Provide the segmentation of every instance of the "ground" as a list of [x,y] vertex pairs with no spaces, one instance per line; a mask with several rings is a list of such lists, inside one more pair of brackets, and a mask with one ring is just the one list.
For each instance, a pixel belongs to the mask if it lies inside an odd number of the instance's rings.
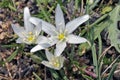
[[[53,80],[102,80],[98,77],[99,76],[100,76],[103,80],[108,78],[111,80],[120,80],[120,53],[116,48],[115,46],[112,46],[111,37],[109,40],[108,33],[110,34],[109,29],[107,32],[105,27],[104,26],[108,19],[109,21],[109,17],[111,17],[110,13],[119,5],[119,1],[115,0],[94,0],[94,1],[90,3],[85,0],[57,0],[59,1],[53,0],[0,0],[0,80]],[[68,47],[67,47],[62,55],[65,57],[64,65],[62,69],[60,70],[56,70],[46,67],[45,66],[41,64],[41,60],[46,59],[44,50],[36,52],[32,54],[31,55],[30,51],[34,45],[20,44],[16,44],[16,40],[18,37],[14,32],[11,26],[11,24],[17,24],[23,26],[24,22],[23,17],[23,13],[25,6],[29,7],[31,15],[42,19],[53,24],[55,24],[55,10],[56,6],[58,3],[60,4],[64,14],[65,20],[66,23],[72,20],[73,19],[83,15],[87,13],[91,16],[90,17],[89,21],[81,25],[74,33],[75,34],[80,35],[85,37],[89,40],[92,45],[90,47],[88,44],[72,45],[68,44]],[[98,76],[95,70],[96,68],[95,61],[95,55],[92,53],[96,54],[96,59],[98,63],[98,69],[100,69],[99,74]],[[119,31],[119,19],[118,19],[116,24]],[[93,37],[93,33],[95,36],[94,40]],[[100,26],[103,27],[103,28],[98,27]],[[93,27],[94,29],[96,31],[93,31]],[[42,34],[46,35],[45,33]],[[106,23],[109,24],[111,23]]]

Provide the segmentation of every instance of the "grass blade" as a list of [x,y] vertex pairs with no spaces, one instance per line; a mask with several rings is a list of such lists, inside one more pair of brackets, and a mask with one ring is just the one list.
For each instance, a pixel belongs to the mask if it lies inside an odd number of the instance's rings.
[[12,53],[6,60],[8,62],[10,62],[18,53],[18,49]]
[[107,80],[111,80],[115,70],[118,64],[116,64],[118,63],[114,64],[111,70]]
[[33,72],[33,74],[37,79],[38,80],[42,80],[37,74]]

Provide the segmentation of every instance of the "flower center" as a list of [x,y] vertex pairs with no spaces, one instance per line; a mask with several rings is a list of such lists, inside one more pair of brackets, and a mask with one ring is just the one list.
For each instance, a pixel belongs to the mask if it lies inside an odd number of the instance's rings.
[[34,34],[33,36],[33,32],[28,32],[28,33],[25,39],[25,42],[32,43],[36,40],[36,38]]
[[51,64],[55,67],[59,67],[60,65],[59,60],[57,58],[53,58],[51,62]]
[[65,35],[66,34],[62,33],[58,35],[58,39],[61,40],[65,39]]
[[29,35],[31,36],[28,36],[27,40],[30,42],[34,41],[35,39],[34,35]]

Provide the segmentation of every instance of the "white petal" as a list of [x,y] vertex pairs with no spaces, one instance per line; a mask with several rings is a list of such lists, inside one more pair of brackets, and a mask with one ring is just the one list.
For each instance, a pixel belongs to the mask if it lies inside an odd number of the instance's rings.
[[46,49],[45,53],[48,60],[51,61],[54,56],[54,55],[47,50]]
[[50,62],[46,61],[42,61],[41,63],[46,66],[54,69],[52,65],[48,63]]
[[48,43],[49,39],[47,37],[43,36],[39,36],[36,42],[38,44]]
[[56,44],[58,41],[58,40],[55,36],[51,36],[50,38],[49,36],[49,43],[52,45]]
[[52,46],[56,43],[55,40],[50,39],[52,38],[48,38],[44,36],[39,36],[36,42],[36,44],[50,44],[48,45]]
[[45,43],[43,44],[39,44],[32,48],[30,52],[35,52],[39,50],[45,49],[51,46],[50,44]]
[[53,69],[59,70],[60,68],[52,66],[48,61],[42,61],[41,63],[46,66]]
[[29,32],[33,30],[34,26],[32,23],[31,24],[29,20],[31,16],[30,13],[29,9],[30,8],[26,7],[24,9],[24,26],[27,32]]
[[74,35],[70,34],[72,35],[68,35],[67,40],[68,43],[77,44],[87,42],[87,38],[86,40],[85,38]]
[[24,37],[24,34],[22,33],[26,33],[24,28],[22,27],[17,26],[14,24],[12,24],[13,31],[20,37]]
[[79,17],[71,21],[66,24],[66,31],[68,31],[68,33],[72,33],[77,27],[89,19],[89,15],[85,15],[81,17]]
[[63,66],[63,65],[65,58],[61,56],[59,56],[60,62],[61,67],[60,65],[61,69]]
[[16,43],[24,43],[22,38],[18,38],[16,41]]
[[41,19],[35,18],[36,17],[31,17],[30,20],[30,22],[36,25],[37,24],[40,22],[42,22],[42,30],[48,34],[51,35],[55,35],[56,33],[56,28],[51,24],[46,22]]
[[40,33],[42,28],[42,23],[40,21],[35,27],[33,32],[34,32],[37,37]]
[[61,9],[59,4],[58,3],[56,10],[55,21],[57,29],[57,30],[62,31],[65,29],[65,23],[63,13]]
[[64,50],[66,46],[66,42],[60,42],[56,44],[55,55],[56,56],[60,56]]

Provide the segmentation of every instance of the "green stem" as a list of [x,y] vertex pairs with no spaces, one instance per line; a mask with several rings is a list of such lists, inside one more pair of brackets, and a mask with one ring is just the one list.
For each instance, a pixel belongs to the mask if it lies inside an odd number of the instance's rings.
[[99,74],[98,62],[96,52],[95,45],[93,44],[91,48],[92,50],[93,63],[95,67],[95,73],[97,74],[98,78],[98,80],[100,80],[99,77],[100,77]]
[[[92,45],[91,47],[92,53],[93,63],[95,67],[95,73],[97,74],[98,78],[98,80],[102,80],[101,79],[99,75],[98,61],[97,59],[96,50],[94,42],[94,32],[93,34],[94,30],[93,32],[94,28],[90,28],[89,25],[89,20],[87,23],[88,27],[87,28],[87,33],[89,38]],[[89,14],[90,12],[90,7],[89,9],[90,5],[88,4],[88,0],[87,0],[86,13]]]
[[[100,33],[98,38],[99,44],[99,49],[98,58],[99,58],[102,52],[102,43],[101,36]],[[100,77],[101,71],[102,64],[99,64],[99,59],[98,61],[98,69],[99,67],[98,72],[98,79],[101,80],[101,75]]]
[[101,35],[99,34],[98,38],[99,44],[98,42],[99,46],[99,48],[98,59],[102,53],[102,44]]

